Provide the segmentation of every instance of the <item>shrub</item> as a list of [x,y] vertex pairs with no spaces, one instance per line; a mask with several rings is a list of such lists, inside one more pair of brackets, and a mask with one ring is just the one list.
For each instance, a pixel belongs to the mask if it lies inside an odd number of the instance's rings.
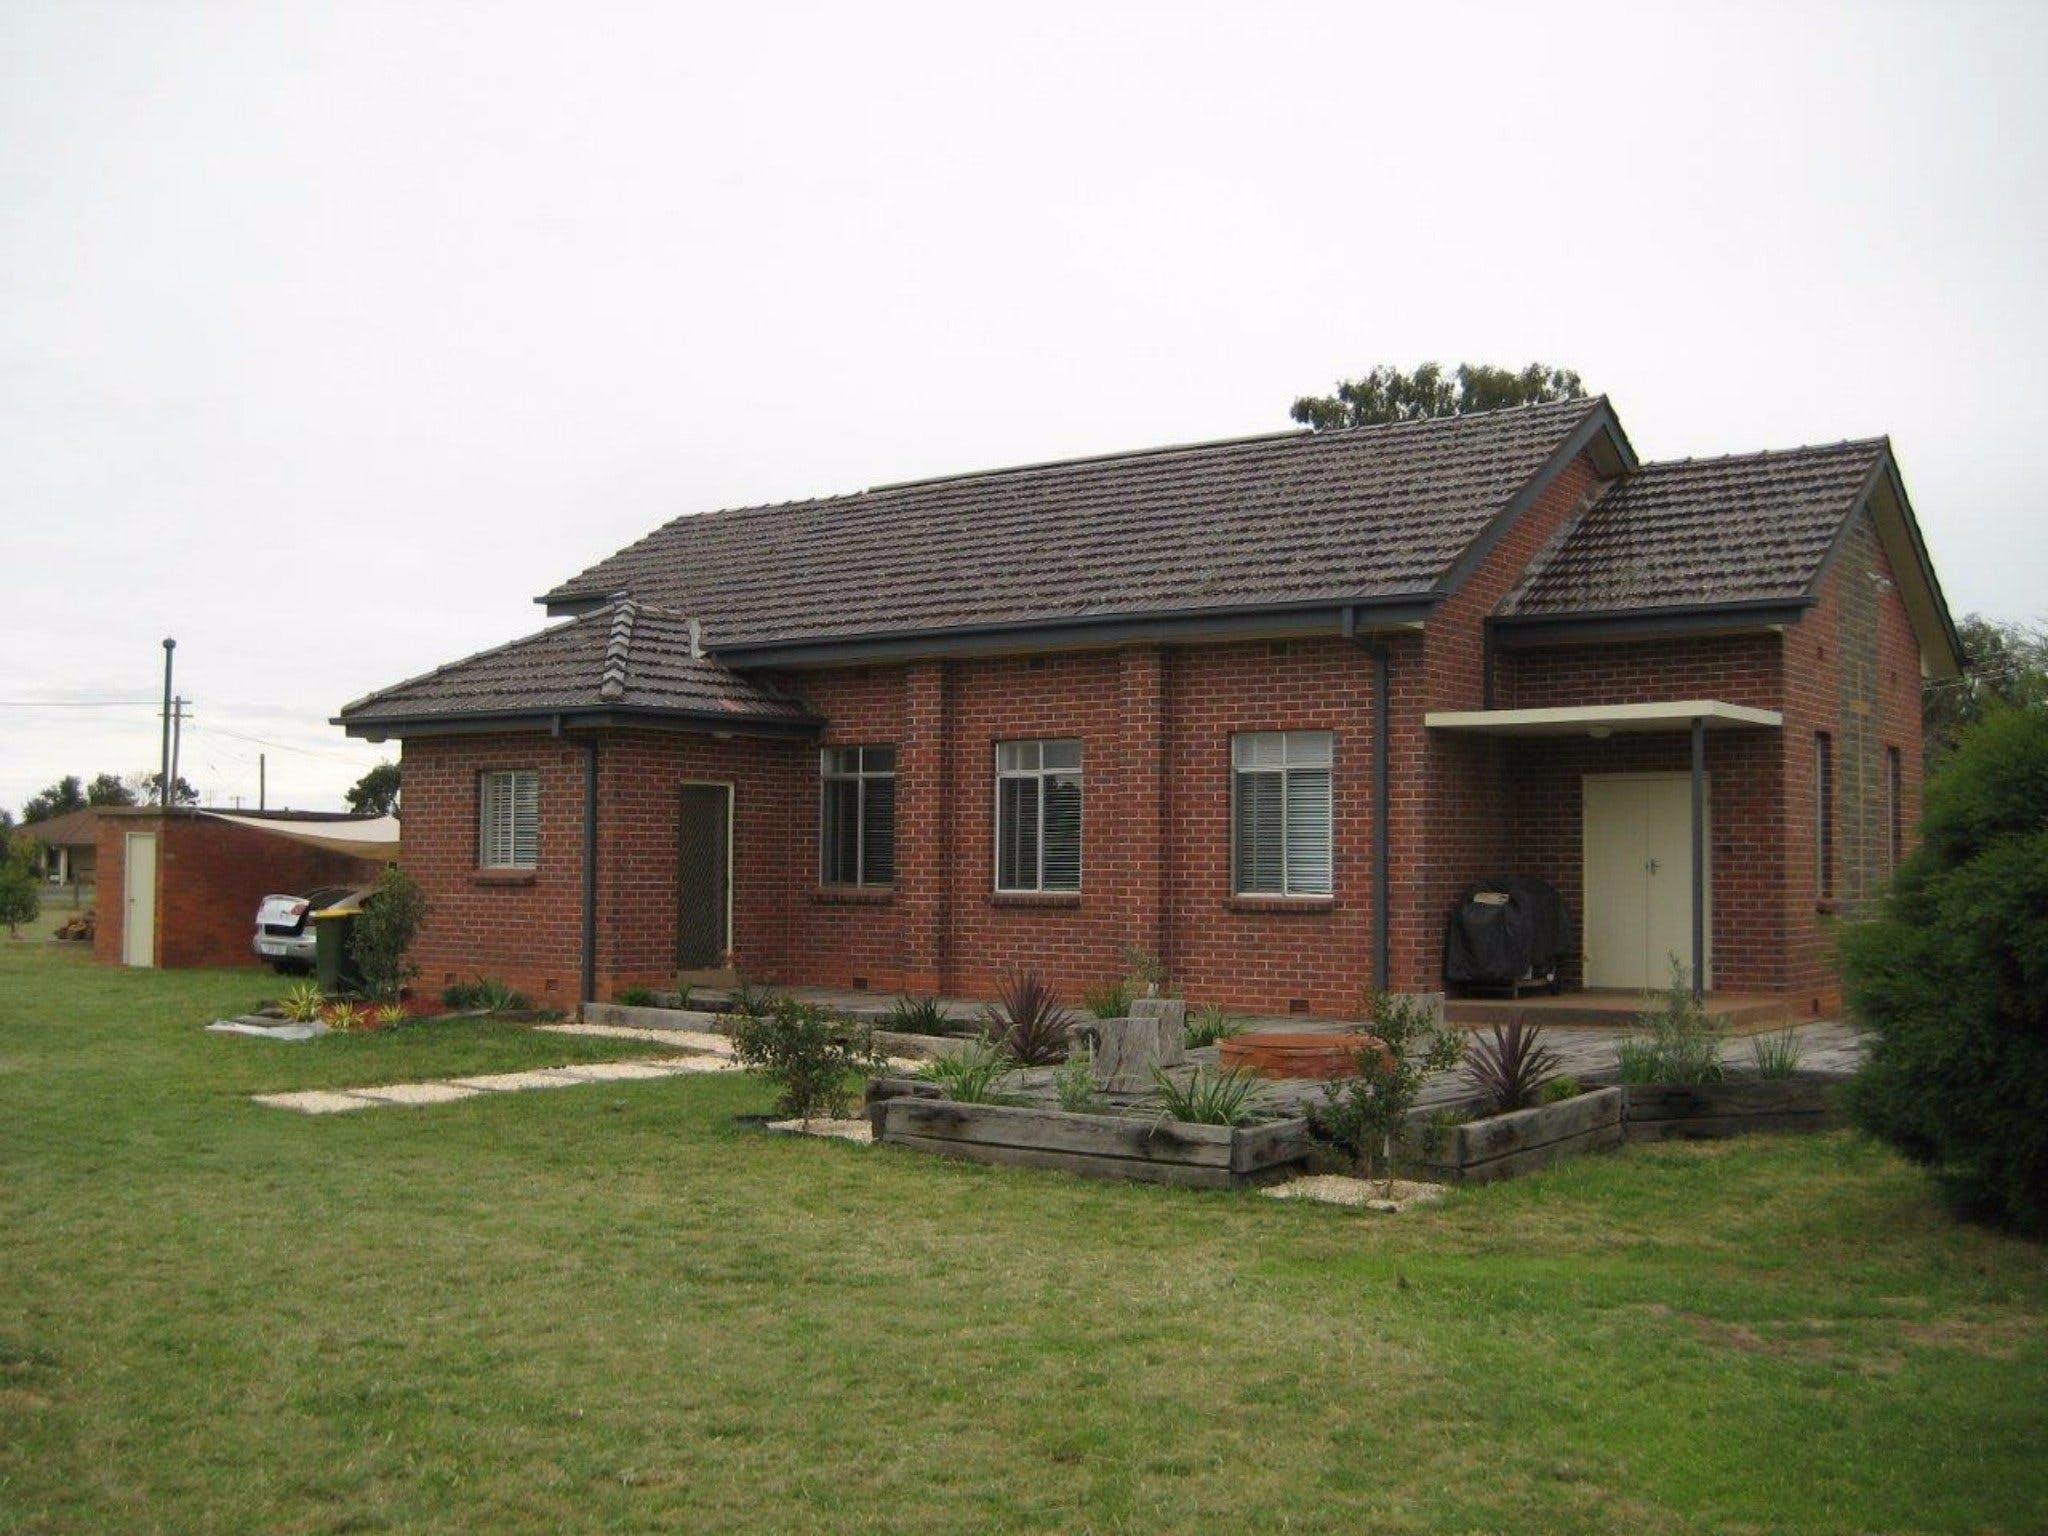
[[1154,1069],[1154,1089],[1151,1096],[1165,1118],[1192,1123],[1235,1127],[1254,1123],[1265,1110],[1266,1091],[1263,1083],[1253,1074],[1241,1068],[1220,1070],[1197,1066],[1180,1085],[1161,1070]]
[[1217,1044],[1220,1040],[1245,1032],[1244,1021],[1232,1018],[1220,1005],[1209,1003],[1192,1010],[1188,1017],[1186,1043],[1191,1048],[1199,1048]]
[[33,921],[40,913],[41,900],[38,881],[33,868],[35,845],[27,836],[14,836],[0,855],[0,922],[7,925],[10,935],[14,934],[20,924]]
[[1094,1079],[1093,1052],[1085,1046],[1072,1052],[1056,1071],[1054,1082],[1056,1096],[1061,1108],[1069,1112],[1087,1112],[1097,1107],[1102,1100]]
[[1657,1007],[1638,1016],[1638,1026],[1645,1033],[1625,1039],[1618,1049],[1622,1082],[1633,1084],[1701,1084],[1722,1082],[1725,1073],[1720,1054],[1720,1030],[1692,995],[1689,970],[1675,957],[1670,962],[1671,980]]
[[1059,1001],[1056,993],[1034,969],[1012,974],[1004,983],[998,1002],[985,1010],[991,1039],[1016,1063],[1027,1066],[1056,1064],[1065,1059],[1073,1016]]
[[1386,1047],[1385,1054],[1368,1048],[1355,1055],[1356,1075],[1325,1084],[1323,1103],[1308,1107],[1310,1133],[1369,1169],[1376,1160],[1391,1194],[1396,1141],[1428,1075],[1455,1067],[1464,1056],[1464,1037],[1440,1024],[1421,999],[1380,993],[1369,1000],[1370,1030]]
[[312,981],[302,981],[289,988],[280,999],[278,1005],[287,1019],[294,1022],[309,1023],[319,1019],[325,1000],[320,987]]
[[1125,947],[1123,954],[1133,995],[1165,997],[1172,995],[1172,986],[1165,964],[1157,955],[1139,945],[1132,944]]
[[376,1028],[391,1028],[406,1023],[408,1016],[406,1009],[399,1003],[386,1003],[375,1008],[371,1017]]
[[635,985],[624,988],[615,994],[613,1001],[622,1006],[637,1007],[649,1007],[658,1005],[657,995],[648,987]]
[[918,1071],[919,1078],[942,1085],[953,1100],[964,1103],[1000,1103],[1009,1101],[1009,1096],[998,1093],[997,1087],[1003,1078],[1014,1069],[1014,1065],[1002,1051],[984,1037],[971,1042],[960,1053],[927,1061]]
[[1570,1076],[1559,1076],[1551,1079],[1540,1091],[1539,1100],[1545,1105],[1568,1101],[1579,1096],[1586,1091],[1578,1079]]
[[1752,1062],[1759,1076],[1766,1079],[1780,1079],[1792,1077],[1799,1067],[1802,1050],[1796,1030],[1789,1028],[1773,1034],[1756,1037],[1751,1043]]
[[840,1117],[846,1112],[852,1079],[881,1065],[868,1027],[839,1018],[821,1007],[781,997],[766,1014],[737,1014],[731,1035],[737,1060],[765,1076],[777,1088],[777,1110],[786,1118]]
[[886,1027],[893,1032],[925,1036],[945,1036],[952,1032],[952,1022],[935,996],[906,996],[897,998],[886,1017]]
[[1525,1109],[1539,1102],[1542,1089],[1555,1077],[1559,1059],[1542,1040],[1542,1029],[1518,1016],[1504,1029],[1497,1025],[1489,1037],[1472,1047],[1466,1073],[1492,1114],[1502,1114]]
[[451,1009],[499,1012],[528,1009],[531,1005],[530,999],[500,980],[479,975],[470,982],[453,984],[445,988],[441,994],[443,1003]]
[[1120,1019],[1129,1017],[1135,990],[1130,980],[1123,979],[1091,985],[1083,989],[1083,1002],[1088,1012],[1097,1019]]
[[330,1029],[339,1032],[352,1032],[366,1027],[370,1017],[368,1010],[348,1001],[339,1001],[328,1005],[324,1015],[324,1021]]
[[1995,714],[1964,734],[1940,775],[1928,785],[1920,849],[1903,862],[1879,914],[1843,934],[1845,989],[1854,1016],[1871,1030],[1868,1055],[1848,1094],[1855,1123],[1930,1169],[1945,1196],[1961,1210],[2036,1234],[2048,1233],[2048,979],[2048,711]]
[[349,939],[349,954],[363,980],[365,994],[378,1001],[396,1001],[407,982],[419,973],[408,954],[428,909],[420,883],[395,864],[384,868],[353,924]]
[[752,980],[743,973],[738,973],[730,990],[725,1012],[733,1017],[761,1019],[770,1016],[780,1004],[781,996],[772,983]]

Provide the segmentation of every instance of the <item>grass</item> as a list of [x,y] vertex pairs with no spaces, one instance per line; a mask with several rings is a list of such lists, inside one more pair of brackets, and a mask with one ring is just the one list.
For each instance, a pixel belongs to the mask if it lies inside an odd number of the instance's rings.
[[2041,1249],[1950,1222],[1912,1169],[1848,1136],[1640,1148],[1454,1197],[1439,1209],[1388,1220],[1260,1198],[1090,1183],[746,1131],[733,1116],[766,1109],[766,1089],[739,1077],[691,1077],[309,1119],[250,1105],[248,1093],[629,1054],[630,1044],[464,1022],[294,1046],[203,1034],[197,1024],[275,989],[262,974],[121,972],[30,945],[0,950],[0,1531],[926,1530],[2035,1531],[2048,1524],[2048,1267]]

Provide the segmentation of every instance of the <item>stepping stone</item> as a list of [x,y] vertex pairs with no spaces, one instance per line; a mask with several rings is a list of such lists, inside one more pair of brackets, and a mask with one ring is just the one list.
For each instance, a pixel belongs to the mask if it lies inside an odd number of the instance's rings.
[[478,1096],[480,1090],[460,1086],[451,1082],[418,1082],[352,1090],[355,1095],[381,1104],[416,1106],[453,1102]]
[[646,1080],[666,1077],[674,1074],[676,1068],[662,1064],[632,1061],[584,1064],[562,1069],[573,1074],[581,1080],[597,1082]]
[[649,1064],[658,1066],[671,1073],[723,1073],[743,1070],[739,1063],[728,1058],[701,1055],[664,1058]]
[[493,1092],[516,1092],[536,1089],[572,1086],[585,1080],[562,1068],[548,1068],[478,1076],[452,1080],[455,1086]]
[[304,1091],[253,1096],[253,1102],[311,1115],[345,1113],[372,1107],[372,1101],[349,1093],[320,1090]]
[[1388,1213],[1396,1213],[1440,1201],[1446,1192],[1446,1186],[1395,1179],[1393,1183],[1393,1199],[1385,1198],[1385,1182],[1338,1175],[1310,1175],[1263,1188],[1260,1193],[1270,1198],[1303,1200]]
[[808,1135],[843,1140],[860,1144],[870,1144],[873,1139],[873,1127],[869,1120],[815,1118],[807,1122],[797,1119],[768,1122],[767,1129],[774,1132]]

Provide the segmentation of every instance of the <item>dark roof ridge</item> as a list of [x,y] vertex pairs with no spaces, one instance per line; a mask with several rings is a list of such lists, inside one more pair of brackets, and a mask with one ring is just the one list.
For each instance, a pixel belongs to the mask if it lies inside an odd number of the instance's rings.
[[427,682],[440,675],[533,641],[543,636],[595,621],[605,616],[618,599],[614,599],[597,608],[565,618],[561,622],[499,644],[490,646],[391,684],[376,689],[341,706],[340,713],[344,714],[384,694]]
[[637,605],[628,597],[612,605],[614,615],[600,671],[599,696],[606,701],[616,701],[624,696]]
[[1846,438],[1830,443],[1817,443],[1715,455],[1644,461],[1638,467],[1638,472],[1676,467],[1745,463],[1787,458],[1798,454],[1832,453],[1850,449],[1881,449],[1888,452],[1892,449],[1888,434],[1865,438]]

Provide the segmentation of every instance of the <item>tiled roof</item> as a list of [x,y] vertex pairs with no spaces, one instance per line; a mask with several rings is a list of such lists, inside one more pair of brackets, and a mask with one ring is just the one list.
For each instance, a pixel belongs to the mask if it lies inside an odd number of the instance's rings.
[[1884,438],[1731,457],[1646,464],[1616,482],[1539,556],[1500,611],[1519,616],[1628,611],[1675,606],[1798,598],[1806,592],[1845,518],[1890,447]]
[[706,642],[716,648],[1089,618],[1424,595],[1604,401],[1589,398],[1460,417],[1317,433],[1294,433],[909,483],[847,496],[680,517],[547,594],[549,603],[624,593],[703,617]]
[[693,650],[688,617],[643,603],[623,600],[372,694],[343,707],[340,720],[349,725],[388,721],[590,710],[657,711],[749,723],[802,724],[808,717],[795,702]]

